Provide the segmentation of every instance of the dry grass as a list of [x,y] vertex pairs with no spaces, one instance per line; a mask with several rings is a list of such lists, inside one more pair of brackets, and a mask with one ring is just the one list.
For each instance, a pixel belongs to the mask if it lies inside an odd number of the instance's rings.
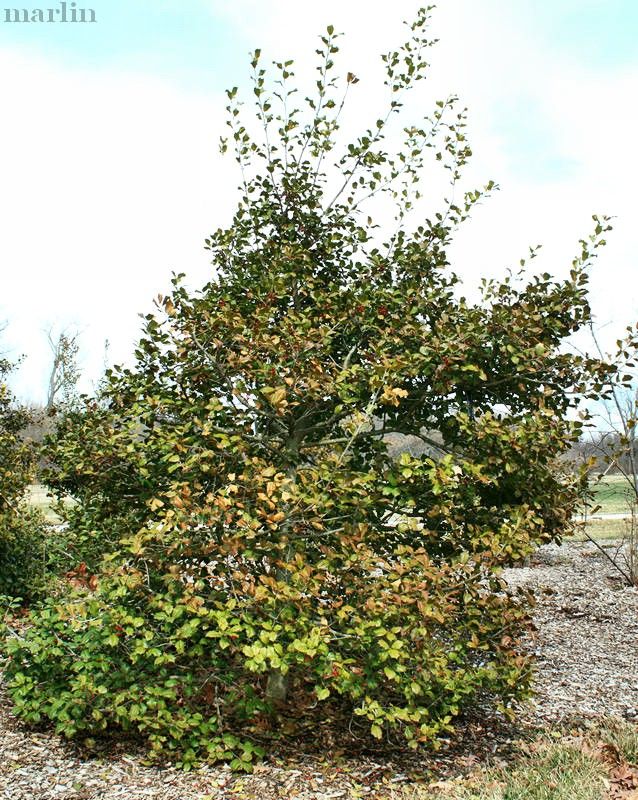
[[630,531],[630,520],[622,519],[589,519],[582,530],[580,528],[573,538],[576,541],[584,541],[586,538],[585,531],[593,538],[597,540],[619,540],[628,536]]
[[[447,797],[456,800],[604,800],[610,796],[629,799],[636,797],[621,776],[634,775],[636,770],[631,767],[638,761],[638,731],[637,726],[611,719],[586,731],[569,734],[557,731],[541,734],[532,744],[522,744],[519,755],[512,763],[481,771],[457,786],[442,787],[433,797]],[[414,800],[424,795],[414,794]]]
[[534,744],[527,754],[522,755],[517,763],[488,772],[483,776],[478,785],[460,790],[456,795],[457,800],[604,800],[606,770],[602,764],[589,757],[574,746],[554,742],[548,738]]
[[596,483],[592,483],[592,487],[594,494],[594,503],[601,506],[597,513],[603,514],[618,513],[628,513],[630,505],[631,498],[635,496],[631,490],[626,478],[622,475],[608,475]]

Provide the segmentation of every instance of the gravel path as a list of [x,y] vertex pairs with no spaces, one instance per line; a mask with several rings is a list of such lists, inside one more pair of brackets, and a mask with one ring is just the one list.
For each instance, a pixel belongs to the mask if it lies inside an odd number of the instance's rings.
[[[385,760],[362,757],[350,760],[299,755],[284,766],[271,763],[259,765],[253,776],[237,777],[224,768],[209,768],[193,773],[143,767],[141,753],[120,744],[101,758],[89,758],[51,733],[26,731],[12,719],[7,702],[0,693],[0,800],[228,800],[236,798],[323,800],[330,798],[399,798],[408,778],[400,767]],[[538,658],[537,699],[522,715],[522,724],[551,724],[567,717],[612,715],[632,719],[638,718],[638,590],[622,586],[608,561],[589,543],[543,547],[529,567],[511,569],[505,574],[511,585],[534,589],[538,600],[534,618],[539,632],[531,646]],[[440,772],[458,772],[476,763],[478,751],[496,753],[503,741],[490,740],[489,720],[469,737],[465,751],[429,758],[420,768],[433,766]]]

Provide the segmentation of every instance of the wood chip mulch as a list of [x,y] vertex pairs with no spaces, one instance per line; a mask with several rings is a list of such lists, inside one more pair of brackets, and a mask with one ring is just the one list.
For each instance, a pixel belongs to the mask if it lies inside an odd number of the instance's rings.
[[517,739],[541,727],[580,718],[591,719],[610,716],[638,721],[638,589],[623,586],[604,557],[592,545],[573,543],[542,548],[528,567],[507,570],[506,577],[510,585],[534,589],[537,599],[535,621],[538,631],[530,646],[537,656],[536,699],[522,710],[515,727],[496,718],[468,720],[460,737],[435,754],[418,756],[383,752],[346,751],[327,747],[319,741],[278,753],[257,767],[251,776],[236,776],[224,767],[208,767],[188,774],[172,768],[147,767],[143,763],[143,753],[133,744],[119,743],[90,755],[50,733],[25,729],[12,717],[7,699],[0,693],[0,800],[242,800],[319,800],[361,798],[384,800],[431,796],[424,785],[456,778],[485,763],[505,763]]
[[[536,699],[524,717],[539,723],[553,724],[576,717],[612,716],[638,721],[638,589],[625,586],[618,572],[593,544],[570,542],[561,546],[541,547],[529,567],[507,570],[506,577],[510,585],[534,589],[537,605],[534,615],[538,638],[531,646],[537,660],[535,685]],[[611,542],[604,545],[612,557],[619,546]]]

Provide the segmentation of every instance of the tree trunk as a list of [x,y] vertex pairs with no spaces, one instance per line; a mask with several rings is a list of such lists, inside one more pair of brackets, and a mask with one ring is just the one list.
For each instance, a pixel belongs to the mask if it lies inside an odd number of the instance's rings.
[[271,703],[276,706],[282,705],[286,702],[288,689],[288,676],[283,674],[280,669],[272,669],[268,676],[266,691],[266,699]]

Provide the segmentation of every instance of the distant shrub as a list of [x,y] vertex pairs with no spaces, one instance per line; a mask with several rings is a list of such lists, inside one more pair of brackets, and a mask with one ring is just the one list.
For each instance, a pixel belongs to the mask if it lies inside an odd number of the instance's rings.
[[47,581],[48,569],[47,540],[46,527],[40,513],[28,507],[24,497],[27,489],[33,479],[35,466],[35,454],[32,445],[25,441],[22,434],[30,419],[28,411],[17,406],[6,382],[11,366],[7,360],[0,360],[0,595],[30,599],[42,594]]
[[35,514],[28,509],[22,508],[18,513],[6,512],[0,515],[0,594],[10,596],[27,598],[38,592],[44,577],[44,562],[45,554],[42,535],[38,528],[39,520],[34,518]]

